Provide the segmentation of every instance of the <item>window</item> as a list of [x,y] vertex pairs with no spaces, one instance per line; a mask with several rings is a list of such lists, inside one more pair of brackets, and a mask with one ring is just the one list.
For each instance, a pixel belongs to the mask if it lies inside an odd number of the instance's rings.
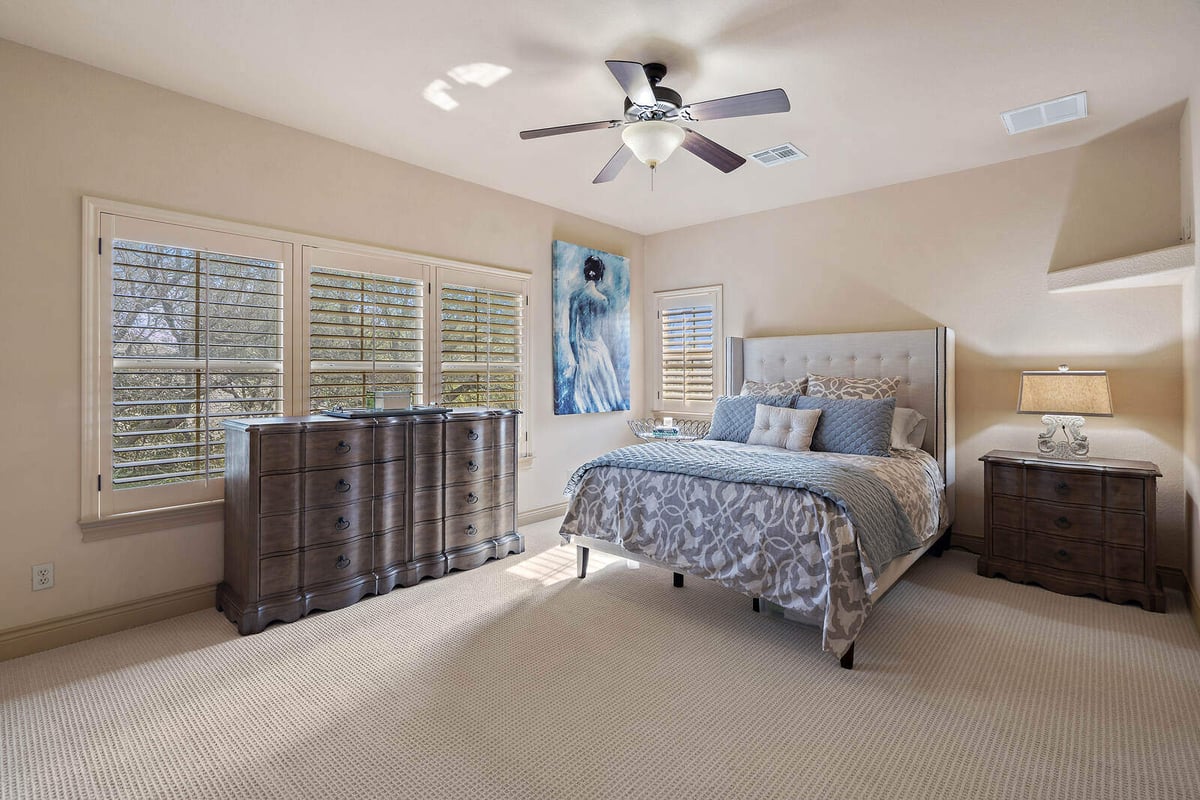
[[[224,491],[224,419],[307,413],[334,406],[371,406],[378,391],[412,390],[413,402],[465,407],[521,408],[529,395],[525,332],[529,276],[518,272],[463,264],[85,197],[83,463],[81,524],[103,526],[148,511],[184,512],[221,499]],[[530,456],[528,433],[521,431],[521,456]]]
[[721,286],[655,293],[658,328],[656,408],[660,411],[706,413],[711,411],[723,382],[723,340],[721,328]]

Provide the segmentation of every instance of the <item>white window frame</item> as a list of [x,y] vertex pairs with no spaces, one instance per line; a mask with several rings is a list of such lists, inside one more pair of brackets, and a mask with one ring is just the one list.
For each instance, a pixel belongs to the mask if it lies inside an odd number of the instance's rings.
[[[725,368],[724,358],[723,307],[722,284],[681,289],[657,291],[653,293],[654,314],[653,387],[654,395],[652,406],[656,413],[663,412],[688,415],[705,415],[713,412],[716,397],[723,393]],[[713,330],[713,399],[709,401],[663,400],[662,330],[661,319],[663,310],[710,303],[714,307]]]
[[[223,481],[210,481],[210,491],[200,499],[185,492],[174,504],[137,508],[117,507],[104,499],[104,475],[111,481],[111,468],[102,465],[111,459],[111,392],[112,370],[111,329],[111,226],[105,222],[106,215],[194,229],[199,241],[214,242],[223,237],[247,237],[275,242],[287,250],[283,268],[284,340],[284,414],[307,415],[309,384],[309,263],[318,250],[322,256],[335,254],[340,263],[323,266],[404,264],[405,277],[416,267],[426,284],[423,379],[425,403],[437,403],[441,377],[438,348],[441,275],[452,271],[480,277],[480,287],[522,285],[525,301],[522,391],[526,402],[530,401],[531,358],[528,289],[533,275],[526,271],[472,264],[316,236],[94,197],[82,197],[82,375],[80,508],[79,525],[90,539],[158,529],[167,521],[185,523],[218,519],[223,502]],[[532,464],[532,442],[523,418],[520,466],[527,468]]]

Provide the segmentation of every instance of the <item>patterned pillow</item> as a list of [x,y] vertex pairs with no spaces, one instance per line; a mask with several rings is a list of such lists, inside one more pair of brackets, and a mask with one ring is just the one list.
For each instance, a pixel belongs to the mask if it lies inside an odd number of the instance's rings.
[[790,407],[796,395],[762,397],[744,396],[723,396],[718,398],[714,411],[709,433],[705,438],[709,440],[731,441],[745,443],[749,437],[754,425],[757,404],[782,407]]
[[834,399],[879,399],[895,397],[901,380],[901,377],[877,378],[858,378],[825,376],[808,373],[807,395],[814,397],[826,397]]
[[822,413],[817,425],[811,446],[812,451],[819,451],[888,457],[890,453],[892,423],[895,409],[895,398],[872,400],[836,399],[820,397],[796,397],[792,405],[796,409],[820,409]]
[[748,437],[747,444],[760,444],[795,451],[809,451],[813,435],[821,413],[820,409],[804,410],[775,407],[759,403],[757,406],[753,429]]
[[742,396],[753,396],[757,397],[785,395],[805,395],[808,377],[786,380],[772,383],[768,383],[749,380],[744,381],[740,394]]

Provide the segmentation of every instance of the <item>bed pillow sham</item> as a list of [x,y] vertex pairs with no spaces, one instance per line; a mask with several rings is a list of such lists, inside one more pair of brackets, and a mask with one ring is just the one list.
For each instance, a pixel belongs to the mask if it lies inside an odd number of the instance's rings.
[[895,408],[895,398],[871,400],[835,399],[820,397],[796,397],[792,405],[796,409],[818,409],[822,411],[811,444],[811,450],[816,451],[890,457],[891,433]]
[[787,395],[805,395],[808,377],[768,383],[750,380],[744,381],[740,394],[742,396],[753,396],[757,397]]
[[826,376],[809,373],[806,395],[816,397],[827,397],[833,399],[882,399],[895,397],[901,380],[900,376],[883,378],[861,378]]
[[756,407],[755,417],[752,429],[746,444],[760,444],[789,450],[808,452],[811,448],[811,442],[821,413],[821,409],[797,409],[782,407],[777,407],[759,403]]
[[757,404],[779,407],[791,407],[796,395],[759,397],[749,396],[726,396],[718,397],[713,415],[709,433],[705,438],[711,440],[746,443],[754,425]]
[[894,415],[891,434],[891,445],[892,449],[907,450],[921,449],[927,426],[927,418],[914,409],[909,408],[897,407]]

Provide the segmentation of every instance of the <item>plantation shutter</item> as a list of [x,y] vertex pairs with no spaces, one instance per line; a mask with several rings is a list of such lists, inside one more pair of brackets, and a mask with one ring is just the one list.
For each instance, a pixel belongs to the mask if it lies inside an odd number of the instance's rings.
[[424,342],[423,332],[426,289],[422,266],[397,259],[367,257],[306,249],[309,278],[309,401],[312,412],[338,405],[345,407],[373,407],[376,392],[411,390],[413,403],[424,402],[423,382]]
[[449,407],[523,408],[525,400],[525,357],[524,322],[526,280],[442,268],[439,273],[440,326],[439,347],[440,370],[439,403]]
[[656,295],[657,313],[659,324],[659,380],[658,399],[661,409],[672,411],[710,411],[719,390],[720,308],[720,289],[709,289],[684,292],[667,292]]
[[111,380],[107,386],[111,447],[107,481],[102,473],[99,487],[107,510],[117,512],[215,499],[223,492],[225,419],[283,414],[284,406],[284,266],[291,249],[282,243],[119,217],[110,220],[111,237],[107,244],[111,309]]

